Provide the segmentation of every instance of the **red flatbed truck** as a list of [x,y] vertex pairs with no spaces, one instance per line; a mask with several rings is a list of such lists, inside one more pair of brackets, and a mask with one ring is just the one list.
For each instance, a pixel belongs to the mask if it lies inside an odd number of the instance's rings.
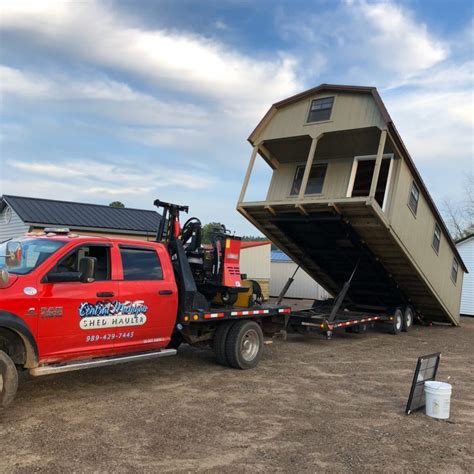
[[[52,374],[125,362],[175,355],[180,342],[213,347],[218,363],[240,369],[254,368],[261,359],[265,335],[270,337],[285,328],[290,311],[288,307],[262,304],[252,286],[245,286],[238,272],[239,239],[225,234],[216,240],[212,251],[206,253],[195,239],[200,228],[195,221],[181,230],[178,219],[178,206],[161,203],[171,212],[169,216],[164,215],[156,243],[116,238],[76,236],[63,229],[50,230],[41,235],[29,235],[0,244],[0,255],[5,259],[0,271],[0,409],[14,400],[18,383],[18,369],[25,369],[35,376]],[[243,294],[248,297],[244,306],[238,306]]]

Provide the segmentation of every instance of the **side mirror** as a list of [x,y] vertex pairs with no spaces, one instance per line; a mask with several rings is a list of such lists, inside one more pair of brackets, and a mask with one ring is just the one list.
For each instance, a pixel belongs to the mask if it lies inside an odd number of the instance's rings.
[[80,281],[87,283],[93,282],[95,280],[95,276],[97,263],[97,259],[94,257],[82,257],[79,262],[79,272],[81,275]]
[[22,250],[21,243],[16,241],[12,241],[7,243],[6,252],[6,257],[5,262],[7,266],[12,268],[17,267],[21,265],[22,255]]
[[45,277],[45,282],[50,283],[73,282],[78,282],[82,281],[82,276],[80,272],[51,272]]

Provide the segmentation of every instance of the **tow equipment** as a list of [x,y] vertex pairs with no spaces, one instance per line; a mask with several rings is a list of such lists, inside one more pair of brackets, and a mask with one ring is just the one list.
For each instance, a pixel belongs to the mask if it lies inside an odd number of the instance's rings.
[[30,234],[0,244],[0,409],[10,404],[15,396],[18,384],[18,369],[25,369],[35,376],[52,374],[175,355],[180,344],[184,342],[194,346],[205,346],[213,348],[218,363],[237,369],[249,369],[258,365],[263,353],[264,337],[270,337],[285,330],[291,309],[284,306],[264,304],[260,288],[256,282],[240,278],[240,238],[231,234],[223,227],[213,233],[210,246],[202,246],[202,222],[195,217],[188,219],[182,227],[179,221],[180,213],[189,211],[188,207],[156,200],[155,205],[163,212],[155,242],[145,242],[128,239],[72,235],[66,228],[57,229],[49,228],[41,234]]

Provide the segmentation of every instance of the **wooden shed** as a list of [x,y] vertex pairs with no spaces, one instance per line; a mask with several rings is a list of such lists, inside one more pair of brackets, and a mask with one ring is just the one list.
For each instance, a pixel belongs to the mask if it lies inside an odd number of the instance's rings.
[[[272,105],[248,139],[253,149],[237,207],[242,214],[331,294],[337,294],[358,264],[347,298],[354,307],[387,309],[410,303],[424,320],[459,324],[459,312],[463,275],[467,270],[431,197],[375,87],[346,86],[324,84]],[[274,170],[265,201],[245,202],[245,195],[257,155]]]
[[249,279],[257,281],[260,285],[264,299],[268,301],[269,295],[269,289],[271,270],[271,241],[244,241],[241,243],[240,264],[240,271]]

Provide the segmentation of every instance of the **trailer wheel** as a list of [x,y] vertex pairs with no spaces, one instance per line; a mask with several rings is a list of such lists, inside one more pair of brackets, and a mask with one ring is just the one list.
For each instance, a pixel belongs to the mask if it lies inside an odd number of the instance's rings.
[[4,352],[0,350],[0,410],[8,406],[14,400],[18,386],[18,373],[15,365],[11,358]]
[[390,332],[391,334],[395,335],[399,334],[403,327],[403,322],[404,318],[402,310],[399,308],[397,308],[393,316],[393,320],[391,321]]
[[261,358],[263,350],[263,334],[259,325],[253,321],[243,320],[233,324],[229,332],[226,343],[226,353],[228,362],[231,367],[244,370],[256,367]]
[[403,326],[402,331],[406,332],[410,329],[413,324],[414,316],[413,308],[411,306],[407,306],[404,313]]
[[227,366],[229,365],[226,353],[226,342],[229,331],[234,323],[232,322],[222,322],[217,328],[214,335],[213,342],[213,347],[215,354],[217,362],[222,365]]

